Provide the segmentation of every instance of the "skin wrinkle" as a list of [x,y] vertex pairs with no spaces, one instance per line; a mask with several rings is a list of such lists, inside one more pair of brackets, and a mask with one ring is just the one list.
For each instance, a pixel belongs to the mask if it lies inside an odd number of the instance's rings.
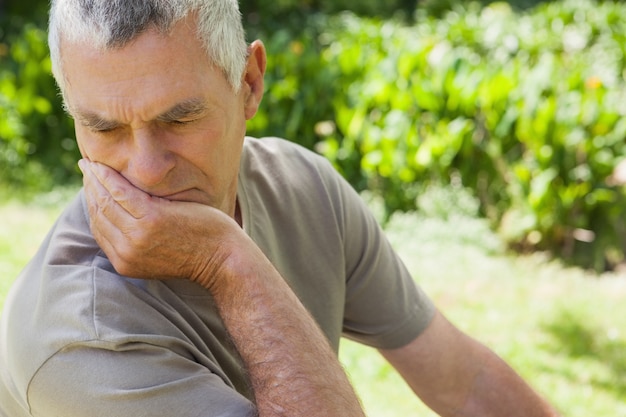
[[[163,137],[159,144],[155,143],[150,147],[159,146],[167,146],[171,151],[154,156],[158,157],[170,157],[178,159],[178,155],[195,155],[188,160],[196,160],[201,153],[196,151],[192,148],[186,149],[181,148],[188,145],[188,141],[184,142],[178,139],[174,142],[174,137],[170,138],[174,133],[181,129],[191,129],[192,134],[198,128],[198,133],[208,125],[215,133],[202,133],[203,138],[202,141],[206,142],[208,138],[219,134],[222,129],[226,128],[225,124],[227,120],[233,118],[228,116],[224,117],[225,112],[221,109],[226,105],[230,105],[230,103],[223,103],[224,99],[232,95],[232,90],[229,86],[224,93],[219,93],[211,97],[209,102],[208,97],[199,98],[197,94],[198,89],[194,89],[192,95],[186,97],[181,94],[181,99],[168,103],[159,104],[159,100],[148,101],[147,97],[142,99],[138,99],[134,98],[129,104],[136,102],[147,109],[149,109],[141,103],[145,102],[151,108],[155,108],[155,110],[148,111],[143,111],[135,117],[125,109],[116,110],[116,108],[110,109],[120,114],[119,116],[112,117],[108,115],[109,111],[106,107],[100,109],[91,105],[86,107],[86,103],[77,101],[76,97],[71,95],[71,91],[80,87],[76,82],[76,77],[71,74],[67,74],[73,88],[68,89],[69,96],[68,99],[70,111],[79,113],[74,116],[79,116],[91,113],[98,115],[98,119],[112,120],[129,127],[124,129],[134,129],[137,134],[144,135],[138,128],[144,123],[143,120],[154,120],[158,118],[166,118],[174,116],[173,112],[179,113],[183,111],[190,112],[192,117],[200,116],[198,120],[188,125],[165,126],[158,130]],[[188,193],[180,198],[186,201],[197,201],[200,193],[204,194],[211,199],[203,198],[201,201],[220,207],[224,207],[225,212],[230,213],[234,212],[236,183],[236,170],[235,161],[238,162],[239,156],[233,157],[222,157],[220,163],[214,162],[217,155],[223,152],[214,153],[216,156],[209,156],[204,163],[194,164],[201,168],[199,172],[191,175],[182,173],[181,169],[188,170],[182,164],[178,164],[180,173],[175,172],[168,174],[170,178],[166,177],[164,171],[162,179],[153,178],[150,183],[136,178],[134,171],[129,172],[126,176],[131,183],[152,195],[157,196],[168,196],[181,191],[198,189],[192,193]],[[217,185],[216,181],[226,181],[231,182],[227,189],[229,190],[227,200],[220,197],[223,203],[214,200],[217,196],[214,191],[208,188]],[[164,75],[175,81],[171,91],[184,91],[178,86],[189,81],[180,79],[179,72],[172,69],[167,70],[163,69]],[[83,154],[88,156],[93,154],[93,150],[92,141],[78,140]],[[144,66],[140,66],[137,72],[143,83],[147,81],[152,83],[151,78],[145,79],[146,76],[150,77],[151,75],[146,75]],[[107,140],[126,140],[121,136],[121,132],[108,132],[106,136]],[[129,161],[132,165],[127,165],[127,169],[133,170],[142,169],[141,160]],[[190,182],[189,178],[198,175],[200,175],[195,182],[199,185],[185,186],[184,183]],[[238,136],[242,137],[245,130],[245,124],[242,117],[240,124]],[[210,165],[220,166],[227,162],[232,166],[227,169],[215,169],[210,167]],[[104,87],[100,90],[104,93],[101,100],[108,100],[107,93],[113,89]],[[79,140],[83,136],[88,136],[89,130],[84,128],[79,122],[77,134],[81,133],[80,128],[84,129],[86,135],[79,135]],[[142,84],[133,83],[127,84],[131,88],[129,92],[135,91]],[[124,166],[118,162],[112,166],[124,174]],[[119,81],[118,78],[123,79],[128,79],[128,75],[120,77],[113,76],[111,79],[116,85]],[[189,109],[191,102],[198,102],[203,101],[204,105],[192,106]],[[121,57],[128,55],[121,51],[114,50],[113,54],[120,54]],[[198,114],[203,106],[207,110],[201,115]],[[135,41],[130,47],[142,47]],[[123,161],[127,158],[123,156],[115,159],[118,161]],[[232,156],[232,151],[224,152],[223,156],[231,154]],[[221,72],[217,72],[216,74],[223,79]],[[199,62],[196,59],[193,64],[197,66]],[[159,148],[154,148],[154,152],[160,152]],[[117,90],[119,95],[125,90]],[[116,127],[112,124],[104,127]],[[97,59],[100,55],[96,55],[93,59]],[[226,202],[231,208],[224,206]],[[150,91],[157,91],[153,87]],[[172,183],[169,186],[165,181]],[[110,149],[105,151],[110,154]],[[149,160],[155,160],[151,156]],[[93,93],[91,96],[97,98]],[[134,122],[130,117],[136,119]],[[211,71],[215,73],[215,68]],[[162,87],[157,85],[157,89]],[[219,126],[224,124],[224,128]],[[138,146],[142,142],[137,142]],[[150,161],[146,158],[145,162]],[[178,62],[179,67],[182,64]],[[116,102],[120,102],[117,98]],[[200,164],[204,164],[205,168]],[[185,26],[190,31],[192,30]],[[94,145],[98,142],[93,142]],[[201,71],[204,73],[205,69]],[[108,138],[109,135],[113,137]]]
[[[155,117],[153,121],[147,122],[151,124],[159,123],[170,124],[181,127],[185,126],[189,126],[199,119],[206,115],[208,111],[208,107],[202,98],[191,98],[175,105],[161,114]],[[107,120],[105,117],[89,111],[83,111],[75,108],[72,112],[77,121],[83,126],[95,133],[109,133],[114,130],[128,128],[123,123],[115,120]]]

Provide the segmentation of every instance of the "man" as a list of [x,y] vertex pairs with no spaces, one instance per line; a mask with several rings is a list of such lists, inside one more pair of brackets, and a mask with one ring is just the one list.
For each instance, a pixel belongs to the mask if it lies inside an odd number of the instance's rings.
[[245,122],[255,114],[262,97],[266,56],[261,41],[246,46],[235,0],[53,0],[49,27],[53,70],[70,115],[75,119],[77,140],[83,157],[79,164],[84,174],[84,189],[59,219],[36,256],[17,280],[7,300],[0,330],[0,413],[4,416],[363,416],[362,409],[335,355],[342,335],[378,348],[420,397],[442,416],[551,416],[557,414],[493,353],[453,327],[418,289],[358,197],[322,158],[282,140],[245,138]]

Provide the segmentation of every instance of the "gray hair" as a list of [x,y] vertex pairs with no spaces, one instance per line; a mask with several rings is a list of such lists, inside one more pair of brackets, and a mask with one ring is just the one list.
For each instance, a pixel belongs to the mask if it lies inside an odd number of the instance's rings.
[[178,21],[193,13],[197,15],[198,36],[213,64],[223,72],[234,90],[239,90],[246,63],[247,48],[237,0],[52,0],[50,12],[49,29],[49,46],[54,76],[63,94],[65,80],[62,70],[61,39],[73,42],[87,41],[92,45],[102,49],[122,48],[142,33],[151,28],[155,28],[162,33],[168,33]]

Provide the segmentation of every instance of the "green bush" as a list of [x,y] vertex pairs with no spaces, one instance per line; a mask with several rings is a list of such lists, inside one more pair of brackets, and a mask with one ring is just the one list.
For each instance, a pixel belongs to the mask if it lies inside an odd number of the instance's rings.
[[375,0],[240,0],[240,8],[248,27],[276,28],[284,28],[289,25],[293,28],[298,28],[298,17],[303,18],[313,13],[332,14],[348,10],[359,15],[386,17],[396,16],[400,15],[406,18],[410,18],[417,5],[418,0],[389,0],[385,1]]
[[[271,3],[259,0],[242,2],[249,38],[262,38],[268,49],[267,92],[260,112],[249,124],[249,134],[283,136],[325,154],[359,191],[368,188],[384,198],[387,217],[397,211],[421,209],[418,197],[432,186],[458,182],[478,199],[480,212],[511,245],[520,249],[546,249],[580,264],[602,270],[623,261],[626,233],[624,188],[611,175],[625,153],[626,120],[625,116],[626,6],[611,1],[569,0],[547,3],[521,12],[505,3],[426,2],[414,13],[415,21],[360,17],[350,12],[333,16],[311,12],[351,9],[367,14],[393,15],[396,9],[410,14],[412,1],[376,2],[285,0]],[[75,167],[77,153],[70,121],[63,114],[49,70],[44,30],[32,24],[11,24],[0,36],[0,181],[30,186],[78,179]],[[537,2],[531,0],[514,2],[518,7]]]
[[0,119],[0,182],[6,187],[36,191],[49,189],[56,184],[76,181],[76,172],[77,148],[74,137],[72,124],[63,111],[50,70],[50,63],[46,41],[46,32],[37,25],[30,23],[23,24],[21,19],[16,18],[4,21],[8,30],[0,33],[0,109],[4,115]]
[[[476,7],[450,13],[442,20],[422,19],[419,27],[398,29],[381,43],[387,48],[361,87],[346,107],[356,109],[351,119],[338,126],[350,127],[356,115],[363,118],[356,135],[348,135],[363,151],[362,168],[370,183],[381,183],[399,197],[391,200],[393,210],[411,202],[403,189],[416,180],[445,181],[456,172],[481,200],[484,212],[512,242],[556,251],[572,260],[604,270],[607,262],[620,262],[623,256],[623,191],[606,180],[624,154],[626,127],[624,120],[624,42],[626,10],[622,5],[570,1],[540,7],[528,15],[518,16],[503,4],[482,9]],[[389,80],[374,91],[364,88],[375,84],[377,80]],[[341,64],[349,66],[352,61],[344,60]]]
[[[457,177],[475,193],[482,212],[512,245],[522,249],[546,249],[582,265],[602,270],[623,261],[625,205],[623,187],[610,179],[624,152],[626,129],[625,83],[626,7],[618,3],[583,1],[551,2],[521,14],[502,2],[485,7],[475,3],[457,6],[437,19],[419,9],[417,23],[409,26],[397,22],[360,18],[348,13],[328,20],[318,18],[296,37],[278,31],[268,37],[270,85],[285,83],[290,94],[269,90],[259,121],[251,123],[251,132],[284,135],[313,147],[329,157],[357,188],[367,188],[383,195],[388,213],[417,208],[417,198],[429,184],[445,184]],[[304,96],[305,106],[298,107]]]

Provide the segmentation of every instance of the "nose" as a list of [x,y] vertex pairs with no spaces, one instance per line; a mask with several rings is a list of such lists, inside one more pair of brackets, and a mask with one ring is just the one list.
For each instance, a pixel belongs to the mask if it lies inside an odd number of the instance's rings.
[[133,130],[133,136],[132,145],[129,150],[130,154],[127,155],[126,178],[137,187],[149,193],[158,190],[159,186],[165,185],[168,174],[172,171],[175,165],[175,156],[168,148],[165,139],[156,129],[145,128]]

